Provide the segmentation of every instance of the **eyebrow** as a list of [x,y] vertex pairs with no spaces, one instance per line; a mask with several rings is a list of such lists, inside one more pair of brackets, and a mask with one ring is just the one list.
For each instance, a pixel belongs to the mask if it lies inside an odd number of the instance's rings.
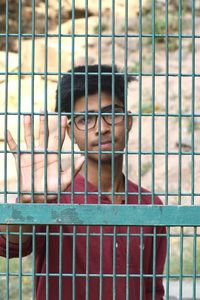
[[[88,111],[83,111],[77,112],[81,114],[90,113],[96,113],[99,111],[91,110],[86,110]],[[101,111],[104,111],[110,108],[112,108],[112,104],[107,106],[106,106],[102,108],[101,107]],[[116,104],[113,106],[119,108],[125,108],[123,106]]]

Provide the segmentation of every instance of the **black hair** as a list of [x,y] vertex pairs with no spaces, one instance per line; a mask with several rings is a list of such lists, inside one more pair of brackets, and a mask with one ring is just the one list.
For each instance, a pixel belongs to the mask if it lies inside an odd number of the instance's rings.
[[[79,98],[85,96],[85,88],[87,88],[88,95],[93,95],[98,93],[98,72],[99,70],[98,65],[88,65],[87,72],[87,87],[86,84],[86,76],[85,74],[86,70],[86,66],[80,66],[74,67],[73,72],[70,70],[61,78],[60,85],[60,91],[58,86],[57,88],[56,95],[56,106],[55,111],[58,112],[58,105],[60,99],[61,103],[61,112],[71,113],[71,96],[73,92],[74,102]],[[120,73],[115,65],[113,73],[112,66],[106,65],[101,65],[101,90],[111,95],[112,95],[112,78],[114,73],[114,96],[124,104],[124,88],[125,84],[124,75]],[[127,83],[135,79],[134,77],[127,75]],[[74,79],[73,91],[71,89],[71,81],[73,75]]]

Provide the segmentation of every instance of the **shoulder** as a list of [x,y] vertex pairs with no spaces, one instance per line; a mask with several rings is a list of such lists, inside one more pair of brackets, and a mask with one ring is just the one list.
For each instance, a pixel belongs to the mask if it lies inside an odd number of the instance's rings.
[[132,204],[137,204],[150,205],[154,204],[155,205],[163,205],[163,203],[161,199],[156,195],[155,195],[149,190],[143,187],[140,187],[135,183],[130,180],[128,180],[128,185],[129,203]]

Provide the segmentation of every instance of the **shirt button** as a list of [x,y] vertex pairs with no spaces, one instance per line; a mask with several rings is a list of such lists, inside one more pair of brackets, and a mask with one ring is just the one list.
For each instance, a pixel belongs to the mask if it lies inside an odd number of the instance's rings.
[[118,242],[116,242],[116,248],[118,248]]

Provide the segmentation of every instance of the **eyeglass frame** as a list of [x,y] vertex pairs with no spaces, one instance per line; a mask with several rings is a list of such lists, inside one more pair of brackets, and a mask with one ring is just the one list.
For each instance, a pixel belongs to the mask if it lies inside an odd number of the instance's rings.
[[[77,116],[76,114],[73,118],[74,119],[74,123],[77,129],[81,131],[85,131],[87,129],[81,129],[78,127],[76,122],[75,119],[80,116],[85,116],[89,113],[90,117],[92,114],[96,119],[93,126],[91,128],[87,128],[88,131],[93,129],[96,125],[98,117],[99,117],[99,113],[94,111],[87,111],[85,112],[79,112]],[[112,109],[112,105],[111,105],[104,107],[101,111],[101,113],[106,113],[106,115],[101,115],[101,116],[107,125],[112,126],[112,122],[111,124],[106,121],[108,120],[104,119],[108,116],[112,116],[113,112],[107,113],[104,111],[111,107]],[[116,123],[114,122],[115,125],[118,124],[124,120],[124,107],[116,104],[114,107],[119,108],[123,110],[123,112],[116,113],[117,116],[122,116],[122,120],[121,120]],[[70,119],[67,121],[67,125],[70,126],[72,121],[72,119]],[[115,116],[115,113],[114,114]],[[112,119],[113,121],[113,118]]]

